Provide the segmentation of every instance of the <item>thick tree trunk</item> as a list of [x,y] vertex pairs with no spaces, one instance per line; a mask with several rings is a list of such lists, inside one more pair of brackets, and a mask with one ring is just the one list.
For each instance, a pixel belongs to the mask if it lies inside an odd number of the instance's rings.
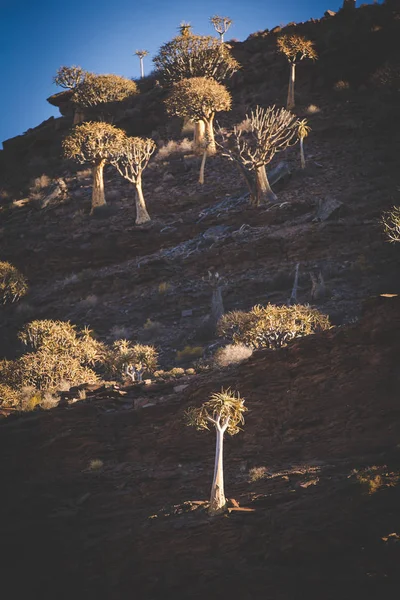
[[306,165],[304,151],[304,138],[302,137],[300,137],[300,150],[301,164],[301,168],[304,169],[306,168]]
[[226,505],[226,501],[224,491],[223,462],[223,440],[226,427],[222,427],[218,424],[216,427],[216,448],[215,461],[214,474],[211,492],[209,512],[212,515],[217,515],[224,511]]
[[199,176],[199,184],[204,184],[204,177],[205,167],[207,155],[207,151],[205,148],[204,150],[201,163],[201,164]]
[[147,210],[143,194],[142,187],[142,183],[141,178],[138,178],[136,185],[136,218],[135,223],[139,225],[147,222],[151,220]]
[[294,108],[295,107],[294,84],[295,86],[295,74],[296,64],[294,63],[290,63],[290,70],[289,85],[288,90],[287,105],[287,109],[290,110]]
[[205,124],[202,120],[200,121],[196,121],[194,125],[193,149],[195,153],[200,154],[204,151],[205,137]]
[[256,168],[256,196],[254,200],[254,203],[256,207],[273,203],[277,202],[277,197],[272,190],[270,186],[266,172],[265,165]]
[[101,161],[93,166],[92,170],[93,176],[92,201],[91,215],[97,207],[106,205],[104,190],[104,185],[103,172],[105,164],[105,161]]
[[205,142],[207,145],[207,152],[208,156],[216,154],[216,146],[215,141],[213,124],[214,118],[214,114],[207,120],[205,120]]

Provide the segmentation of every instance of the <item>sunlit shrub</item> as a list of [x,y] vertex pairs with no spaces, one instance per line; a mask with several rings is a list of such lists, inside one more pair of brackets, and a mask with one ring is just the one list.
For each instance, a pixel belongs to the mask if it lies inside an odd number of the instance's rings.
[[153,372],[157,365],[158,354],[155,348],[149,345],[133,344],[125,339],[115,341],[107,351],[104,358],[104,363],[107,371],[111,376],[121,377],[125,371],[126,367],[131,366],[138,370],[143,370]]
[[249,358],[252,354],[252,348],[249,347],[243,344],[228,344],[227,346],[218,349],[214,356],[214,362],[217,367],[222,368],[227,367],[231,365],[236,365]]
[[0,302],[3,304],[16,302],[26,294],[28,290],[27,279],[13,266],[7,262],[0,262]]
[[279,348],[286,345],[292,339],[314,333],[318,331],[329,329],[330,325],[328,317],[307,305],[281,306],[269,304],[265,307],[258,305],[253,307],[249,312],[241,311],[235,311],[228,313],[222,317],[218,324],[218,333],[235,344],[243,344],[252,348]]

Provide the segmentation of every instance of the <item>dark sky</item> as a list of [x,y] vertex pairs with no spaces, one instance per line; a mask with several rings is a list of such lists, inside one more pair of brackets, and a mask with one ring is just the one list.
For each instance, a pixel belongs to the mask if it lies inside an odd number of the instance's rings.
[[152,67],[151,58],[161,45],[176,35],[180,21],[190,21],[196,34],[213,34],[213,29],[208,18],[215,14],[230,16],[234,22],[226,38],[246,39],[251,33],[287,23],[321,17],[326,9],[338,10],[343,0],[142,0],[14,0],[0,0],[0,70],[2,83],[0,97],[0,142],[34,127],[52,115],[59,116],[58,110],[47,103],[46,98],[58,90],[51,79],[60,65],[77,65],[97,73],[114,73],[128,77],[139,77],[139,61],[132,53],[137,49],[145,48],[151,53],[144,63],[148,73]]

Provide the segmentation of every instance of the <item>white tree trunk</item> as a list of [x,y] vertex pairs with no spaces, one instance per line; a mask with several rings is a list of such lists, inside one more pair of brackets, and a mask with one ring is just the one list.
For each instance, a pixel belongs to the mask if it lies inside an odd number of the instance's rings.
[[294,84],[295,86],[295,75],[296,63],[290,63],[290,70],[289,85],[288,90],[287,105],[287,109],[290,110],[294,108],[295,107]]
[[143,194],[142,187],[141,177],[139,177],[136,184],[136,218],[135,223],[139,225],[147,222],[151,220],[147,210]]
[[140,64],[141,78],[144,78],[144,68],[143,59],[144,58],[140,57]]
[[92,202],[91,215],[97,207],[106,205],[105,195],[104,190],[104,184],[103,173],[105,162],[101,161],[93,166],[92,171],[93,177],[92,198]]
[[203,120],[194,122],[194,129],[193,148],[194,152],[200,155],[203,151],[205,140],[205,124]]
[[199,177],[199,184],[204,184],[204,179],[205,167],[207,155],[207,150],[205,149],[203,153],[200,170]]
[[207,154],[210,156],[216,154],[216,146],[215,141],[213,124],[214,118],[214,114],[207,120],[205,120],[205,142],[207,146]]
[[224,511],[226,505],[226,501],[224,491],[223,460],[223,443],[224,433],[226,429],[226,426],[222,426],[220,424],[216,424],[216,448],[215,461],[214,474],[211,492],[210,500],[209,513],[212,515],[217,515]]
[[302,137],[300,137],[300,150],[301,164],[301,168],[304,169],[306,168],[306,164],[304,152],[304,138]]

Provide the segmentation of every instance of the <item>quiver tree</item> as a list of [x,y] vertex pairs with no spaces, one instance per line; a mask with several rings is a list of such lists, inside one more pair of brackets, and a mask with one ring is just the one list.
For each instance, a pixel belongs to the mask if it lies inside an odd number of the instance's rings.
[[54,75],[53,82],[58,86],[70,90],[74,90],[77,86],[81,84],[85,78],[87,72],[78,66],[73,66],[69,67],[65,66],[61,66],[57,71],[55,77]]
[[317,60],[317,54],[314,48],[313,42],[299,35],[283,35],[277,39],[278,50],[285,55],[289,62],[290,66],[290,72],[287,101],[287,109],[291,109],[295,107],[295,100],[294,91],[296,68],[297,64],[304,59],[309,58],[313,60]]
[[[168,113],[182,117],[188,117],[195,122],[203,122],[205,131],[204,140],[197,139],[197,150],[202,149],[205,163],[205,156],[215,154],[216,150],[213,122],[216,112],[230,110],[231,106],[231,95],[223,85],[212,79],[201,77],[181,80],[173,85],[172,94],[166,99],[166,105]],[[204,182],[204,164],[202,164],[202,177]]]
[[140,62],[140,66],[141,78],[144,78],[144,66],[143,61],[144,57],[148,55],[149,54],[147,50],[136,50],[135,55],[139,57]]
[[122,176],[134,185],[136,189],[136,224],[142,224],[151,220],[147,211],[142,189],[142,174],[156,148],[156,144],[152,139],[136,137],[126,137],[117,156],[112,162]]
[[248,185],[252,204],[257,207],[273,202],[277,202],[277,198],[270,186],[265,168],[276,154],[295,144],[297,140],[296,136],[298,125],[298,121],[292,113],[282,108],[278,109],[273,106],[266,109],[258,106],[243,123],[237,126],[230,133],[224,134],[220,129],[222,154],[237,164]]
[[217,15],[212,16],[210,20],[216,31],[220,36],[220,43],[223,44],[224,42],[224,35],[232,24],[234,22],[230,18],[226,17],[222,17]]
[[105,109],[107,105],[118,102],[122,102],[132,97],[138,93],[138,89],[136,83],[131,80],[117,75],[111,74],[97,75],[92,73],[88,73],[80,84],[75,89],[73,94],[72,101],[79,109],[81,112],[86,109]]
[[[56,75],[53,79],[53,82],[57,85],[72,92],[72,98],[74,98],[74,92],[77,87],[82,84],[88,73],[79,66],[73,66],[69,67],[65,66],[61,66],[57,71]],[[84,120],[84,116],[81,108],[74,103],[74,112],[73,123],[78,124]]]
[[226,504],[224,489],[223,458],[223,443],[225,431],[230,435],[235,435],[241,430],[240,425],[244,424],[244,412],[248,411],[244,404],[244,399],[234,392],[229,389],[226,390],[222,389],[221,392],[215,393],[199,408],[191,407],[185,413],[187,425],[194,426],[199,430],[209,430],[210,424],[215,427],[216,433],[216,447],[214,473],[210,499],[209,511],[211,515],[217,515],[224,511]]
[[306,164],[304,152],[304,139],[307,137],[311,130],[311,127],[308,126],[307,121],[308,120],[304,119],[299,122],[298,127],[298,136],[300,144],[300,148],[301,168],[305,170]]
[[133,344],[129,341],[125,339],[121,339],[115,341],[105,354],[104,364],[109,375],[120,378],[125,377],[129,377],[132,382],[141,382],[144,372],[152,372],[156,369],[158,354],[155,348],[149,345]]
[[234,59],[225,45],[221,45],[214,36],[201,36],[193,34],[189,31],[177,36],[162,46],[153,61],[165,84],[169,85],[182,79],[197,77],[208,77],[220,82],[224,81],[240,68],[239,63]]
[[67,159],[71,159],[81,164],[88,164],[92,166],[93,179],[92,196],[92,207],[91,214],[97,208],[106,204],[104,189],[104,181],[103,176],[104,166],[112,161],[115,157],[119,155],[124,146],[125,138],[125,133],[121,130],[116,128],[110,124],[102,122],[88,122],[75,127],[71,134],[64,140],[63,145],[64,155]]

